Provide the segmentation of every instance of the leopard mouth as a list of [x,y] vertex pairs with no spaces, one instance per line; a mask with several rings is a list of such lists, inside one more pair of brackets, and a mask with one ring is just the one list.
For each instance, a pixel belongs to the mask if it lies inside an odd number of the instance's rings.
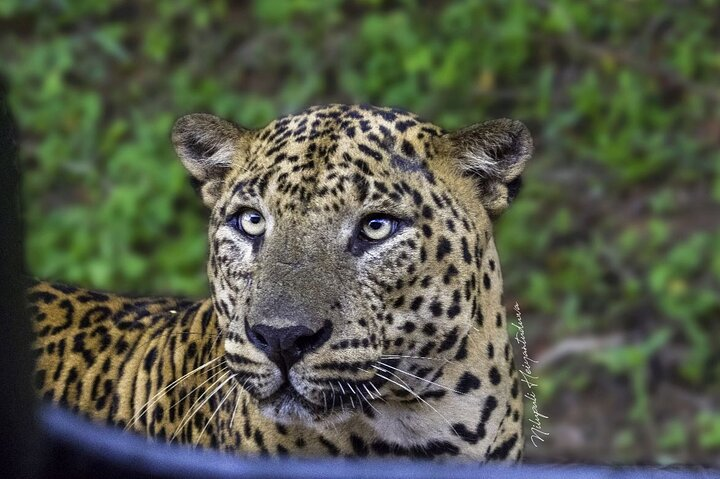
[[286,383],[271,395],[265,398],[259,399],[258,404],[263,414],[276,420],[280,420],[310,422],[315,422],[321,420],[322,416],[322,409],[302,396],[292,385]]
[[326,404],[317,404],[307,399],[290,384],[286,383],[271,395],[257,400],[261,412],[269,418],[282,422],[303,422],[307,424],[315,424],[327,421],[333,422],[339,419],[347,417],[354,412],[361,412],[375,408],[367,401],[363,401],[359,396],[348,393],[341,394],[337,389],[337,394],[333,396],[332,403],[329,397]]
[[259,401],[262,404],[276,404],[281,405],[288,402],[297,402],[305,406],[316,407],[302,396],[293,386],[288,383],[286,383],[271,395]]
[[[261,396],[250,384],[246,388],[256,400],[260,410],[266,417],[283,422],[290,422],[299,421],[308,424],[316,424],[326,421],[335,422],[353,413],[364,413],[371,417],[378,411],[379,401],[386,402],[379,389],[389,381],[383,374],[374,374],[371,378],[362,380],[336,379],[325,379],[322,384],[312,383],[311,390],[322,395],[320,400],[307,397],[301,391],[308,389],[304,387],[296,387],[292,380],[286,377],[284,382],[268,396]],[[398,363],[398,359],[389,359],[384,363],[393,367]],[[304,380],[300,382],[305,385]]]

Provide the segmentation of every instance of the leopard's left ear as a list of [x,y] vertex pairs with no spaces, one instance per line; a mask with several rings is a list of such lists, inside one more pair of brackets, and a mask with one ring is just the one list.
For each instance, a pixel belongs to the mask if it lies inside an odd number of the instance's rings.
[[510,204],[518,194],[521,184],[521,174],[533,150],[532,138],[526,126],[519,121],[507,119],[496,119],[477,124],[446,134],[443,138],[448,140],[450,157],[462,174],[469,175],[476,179],[480,200],[492,218],[498,217]]
[[176,151],[182,163],[198,184],[203,201],[207,206],[212,207],[219,198],[222,192],[222,186],[227,174],[235,163],[244,159],[248,148],[251,131],[246,130],[230,122],[209,114],[197,113],[184,116],[177,120],[172,130],[172,140]]

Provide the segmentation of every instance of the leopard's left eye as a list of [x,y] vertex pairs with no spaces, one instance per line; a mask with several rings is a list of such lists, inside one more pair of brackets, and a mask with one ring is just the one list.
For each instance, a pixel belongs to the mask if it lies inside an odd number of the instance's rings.
[[377,214],[375,215],[370,215],[362,220],[359,233],[361,238],[367,241],[381,241],[386,239],[396,232],[398,225],[398,221],[391,217]]

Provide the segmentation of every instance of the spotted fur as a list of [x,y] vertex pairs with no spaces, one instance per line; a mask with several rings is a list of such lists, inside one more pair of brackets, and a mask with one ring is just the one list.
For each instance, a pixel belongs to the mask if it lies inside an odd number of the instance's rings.
[[[397,456],[510,462],[521,458],[523,440],[521,392],[506,329],[506,313],[501,302],[502,278],[491,223],[511,202],[520,185],[520,174],[532,148],[528,131],[518,121],[496,120],[449,133],[404,111],[366,106],[329,105],[281,118],[258,130],[246,130],[207,114],[183,116],[173,130],[174,145],[210,209],[208,272],[212,298],[197,302],[164,298],[131,298],[40,282],[29,293],[37,338],[36,384],[40,395],[89,417],[138,431],[151,438],[239,452],[302,456]],[[253,328],[294,328],[300,325],[312,333],[300,338],[314,344],[284,370],[253,338]],[[359,241],[358,224],[371,213],[397,218],[397,231],[382,242]],[[248,208],[263,215],[267,227],[262,237],[249,238],[237,229],[237,216]]]

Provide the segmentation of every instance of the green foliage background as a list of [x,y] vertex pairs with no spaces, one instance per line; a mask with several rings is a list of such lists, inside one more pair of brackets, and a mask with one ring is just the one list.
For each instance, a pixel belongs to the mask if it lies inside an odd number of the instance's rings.
[[720,465],[720,78],[720,1],[519,1],[515,0],[432,2],[367,0],[350,2],[305,0],[240,2],[188,0],[127,1],[7,0],[0,3],[0,65],[12,85],[11,99],[22,133],[28,262],[33,274],[110,290],[205,295],[206,216],[169,144],[169,130],[176,116],[193,111],[208,111],[257,128],[279,115],[324,102],[362,102],[403,107],[450,129],[493,117],[509,116],[526,122],[534,134],[537,152],[527,171],[525,191],[497,227],[509,309],[517,301],[522,309],[531,356],[545,358],[538,367],[540,407],[552,436],[538,448],[526,447],[530,460],[697,462]]

